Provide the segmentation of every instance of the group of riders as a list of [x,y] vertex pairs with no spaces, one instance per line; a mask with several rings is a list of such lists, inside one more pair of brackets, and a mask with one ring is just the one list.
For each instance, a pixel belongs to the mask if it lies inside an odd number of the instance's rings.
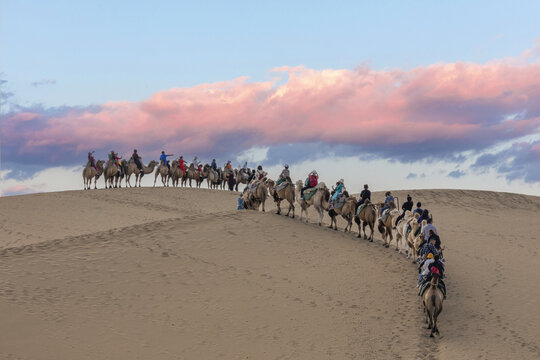
[[[122,158],[113,150],[108,154],[108,158],[112,163],[115,166],[119,169],[121,175],[123,175],[124,170],[120,162]],[[131,158],[135,164],[139,171],[143,172],[143,168],[142,159],[137,150],[138,149],[134,149]],[[167,158],[175,155],[172,154],[166,154],[165,151],[162,151],[159,158],[161,166],[167,166],[170,170],[170,162]],[[192,163],[197,171],[202,175],[203,171],[202,164],[195,155]],[[182,155],[177,159],[179,168],[184,173],[186,173],[186,166],[188,163],[184,159]],[[96,161],[93,155],[95,151],[88,152],[88,160],[91,166],[97,171]],[[217,173],[218,169],[216,159],[213,159],[210,166],[212,170]],[[230,159],[225,165],[225,169],[230,171],[232,174],[232,167]],[[248,166],[246,162],[245,167]]]
[[[417,202],[413,210],[414,204],[411,196],[407,194],[407,201],[402,204],[401,208],[402,212],[397,218],[393,224],[398,224],[410,211],[410,220],[407,226],[406,235],[408,236],[412,229],[412,222],[415,221],[420,225],[416,231],[415,236],[421,236],[422,242],[418,248],[418,253],[413,255],[417,257],[419,275],[417,287],[420,289],[420,296],[429,284],[435,273],[439,278],[438,285],[446,298],[446,287],[444,281],[444,261],[442,254],[441,241],[437,229],[433,223],[433,218],[430,214],[428,209],[423,209],[421,202]],[[250,176],[244,192],[252,190],[265,178],[266,174],[259,164],[256,172],[254,169]],[[395,199],[390,190],[385,193],[385,199],[379,210],[378,217],[384,221],[390,210],[394,207]],[[331,209],[337,201],[344,196],[346,191],[345,187],[344,180],[340,178],[332,188],[332,195],[329,205]],[[319,177],[317,171],[313,169],[308,175],[301,190],[300,194],[301,200],[306,190],[317,187],[319,181]],[[365,183],[364,188],[360,194],[360,198],[356,205],[355,213],[358,214],[358,209],[363,206],[371,202],[371,192],[368,185]],[[285,182],[293,183],[290,177],[289,165],[285,164],[284,168],[275,184],[276,188]],[[242,168],[247,172],[247,162]]]

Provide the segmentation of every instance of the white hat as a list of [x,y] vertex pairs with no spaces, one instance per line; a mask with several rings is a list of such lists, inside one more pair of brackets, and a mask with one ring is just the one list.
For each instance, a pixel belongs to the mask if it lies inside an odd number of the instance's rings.
[[344,179],[340,179],[339,182],[343,184],[344,183]]

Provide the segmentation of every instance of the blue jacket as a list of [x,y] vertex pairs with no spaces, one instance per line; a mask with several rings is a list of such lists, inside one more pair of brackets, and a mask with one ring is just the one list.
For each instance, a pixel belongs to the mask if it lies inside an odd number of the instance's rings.
[[168,156],[172,156],[173,155],[161,154],[160,159],[161,162],[162,160],[165,164],[167,162],[167,158]]

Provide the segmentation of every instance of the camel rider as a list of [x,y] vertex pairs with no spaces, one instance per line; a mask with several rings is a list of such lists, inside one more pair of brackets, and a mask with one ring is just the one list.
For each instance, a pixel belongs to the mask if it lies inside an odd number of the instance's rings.
[[113,160],[114,165],[118,168],[119,168],[120,173],[123,177],[123,168],[120,163],[120,159],[123,159],[117,155],[114,151],[115,150],[111,150],[111,153],[108,155],[109,159],[109,160]]
[[342,193],[345,190],[344,181],[345,180],[341,179],[336,183],[336,187],[333,189],[334,193],[331,199],[331,203],[333,207],[333,205],[335,201]]
[[301,190],[301,198],[303,198],[303,194],[305,190],[316,187],[318,183],[318,175],[316,171],[314,169],[308,176],[304,184],[305,185]]
[[414,215],[414,214],[419,213],[417,214],[422,215],[423,209],[420,207],[422,206],[421,202],[417,202],[417,206],[416,209],[413,210],[413,217]]
[[394,201],[394,197],[392,196],[390,191],[387,191],[385,195],[386,197],[384,204],[380,211],[380,216],[382,216],[383,212],[391,207],[391,205]]
[[170,169],[170,165],[168,161],[167,162],[167,157],[171,156],[175,156],[172,154],[165,154],[164,150],[163,152],[162,150],[160,157],[160,162],[168,167],[169,171]]
[[423,227],[422,232],[423,236],[424,234],[424,239],[429,239],[430,235],[430,230],[433,231],[434,234],[438,234],[436,227],[433,225],[433,221],[432,218],[429,218],[425,221],[427,221],[427,224]]
[[217,171],[217,166],[216,159],[213,159],[211,163],[211,166],[214,171]]
[[276,186],[281,184],[282,183],[288,179],[286,178],[290,178],[290,176],[289,165],[285,163],[284,168],[279,176],[279,177],[276,183]]
[[246,175],[249,175],[247,164],[248,164],[247,161],[246,161],[242,167],[241,171],[242,169]]
[[93,152],[88,152],[88,161],[89,161],[91,166],[96,170],[96,173],[98,170],[96,165],[95,158],[93,157],[93,153],[96,151],[91,151]]
[[356,211],[357,213],[359,206],[360,206],[366,202],[367,200],[371,201],[371,193],[369,189],[368,191],[368,185],[366,184],[364,185],[364,189],[360,194],[360,199],[356,206],[355,212]]
[[143,172],[141,160],[141,158],[138,153],[136,148],[135,150],[134,148],[133,152],[132,157],[133,160],[140,172]]
[[405,215],[406,211],[412,211],[413,203],[412,198],[408,193],[407,197],[407,201],[403,203],[402,208],[403,211],[401,215],[400,214],[396,220],[396,225]]
[[435,245],[437,240],[436,237],[431,236],[429,239],[429,240],[423,247],[421,251],[421,255],[425,256],[430,253],[432,253],[437,256],[438,252]]
[[425,268],[420,275],[419,279],[419,283],[417,287],[423,287],[424,284],[431,281],[433,274],[438,274],[439,278],[438,284],[442,291],[445,299],[446,299],[446,287],[444,281],[444,264],[441,262],[439,253],[434,255],[430,253],[433,257],[429,263]]
[[178,161],[179,163],[179,167],[183,174],[187,173],[186,172],[185,168],[185,164],[187,164],[187,163],[183,158],[183,156],[180,156]]
[[230,171],[232,170],[232,167],[231,162],[232,161],[228,160],[226,165],[225,166],[226,169]]
[[200,174],[201,173],[202,175],[202,171],[200,161],[199,163],[198,159],[196,155],[193,160],[193,165],[196,167]]
[[257,186],[260,182],[267,174],[267,173],[263,171],[263,169],[261,165],[258,165],[256,173],[254,170],[254,178],[250,184],[249,190],[250,188],[250,190],[255,186]]
[[255,177],[255,170],[254,168],[251,172],[247,172],[248,176],[247,183],[250,183]]

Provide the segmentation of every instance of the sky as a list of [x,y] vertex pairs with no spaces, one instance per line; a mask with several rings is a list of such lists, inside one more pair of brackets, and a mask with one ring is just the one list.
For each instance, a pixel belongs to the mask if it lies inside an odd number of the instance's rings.
[[215,156],[221,164],[230,159],[235,166],[246,160],[253,166],[262,164],[274,178],[287,162],[294,178],[303,178],[314,168],[328,184],[344,178],[348,190],[359,191],[365,182],[373,189],[458,188],[503,191],[540,195],[540,27],[536,18],[540,11],[540,1],[413,2],[389,1],[382,3],[354,1],[314,2],[180,2],[96,1],[92,2],[11,0],[0,2],[1,139],[0,196],[82,188],[81,170],[89,150],[103,160],[112,148],[127,157],[137,147],[145,162],[158,157],[161,150],[188,158],[196,155],[208,162]]

